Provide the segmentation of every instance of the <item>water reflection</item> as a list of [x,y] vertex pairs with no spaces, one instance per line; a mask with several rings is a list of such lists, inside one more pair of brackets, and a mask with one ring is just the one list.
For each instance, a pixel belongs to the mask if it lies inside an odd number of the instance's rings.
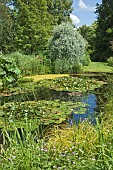
[[[97,98],[95,94],[91,93],[87,94],[87,95],[83,97],[81,101],[84,103],[86,103],[86,106],[82,106],[86,108],[85,113],[83,109],[82,113],[81,110],[79,113],[80,108],[77,108],[73,109],[73,110],[69,116],[70,118],[68,122],[71,126],[72,125],[75,123],[78,125],[79,123],[87,119],[93,124],[97,123],[96,122],[95,117],[95,110],[97,106]],[[77,110],[77,115],[76,113]]]

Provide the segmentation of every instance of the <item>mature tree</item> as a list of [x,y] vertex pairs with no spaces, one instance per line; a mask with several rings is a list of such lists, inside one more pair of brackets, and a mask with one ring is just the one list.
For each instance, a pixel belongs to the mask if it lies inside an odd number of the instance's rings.
[[34,53],[36,53],[47,48],[48,40],[51,36],[54,25],[58,25],[59,24],[63,21],[69,21],[70,19],[70,14],[72,10],[72,0],[21,0],[0,0],[1,2],[0,7],[1,11],[0,20],[1,24],[0,25],[1,29],[0,40],[1,50],[4,51],[14,51],[19,50],[27,54]]
[[12,50],[13,32],[13,21],[11,17],[10,10],[9,6],[7,4],[7,0],[0,0],[0,51],[4,53],[5,52],[10,52],[8,51]]
[[47,1],[47,5],[48,9],[47,7],[48,12],[54,16],[54,25],[58,24],[58,25],[62,23],[62,22],[71,21],[70,16],[71,11],[72,13],[72,6],[73,0],[45,0]]
[[91,26],[88,26],[84,25],[78,28],[79,33],[83,36],[84,40],[85,38],[88,43],[87,50],[87,51],[90,55],[90,56],[93,61],[93,55],[95,48],[95,42],[94,44],[96,36],[97,23],[95,20],[94,23],[91,24]]
[[97,4],[97,8],[96,12],[98,16],[97,19],[97,28],[96,32],[95,49],[95,56],[97,61],[106,61],[107,59],[108,58],[113,55],[113,52],[111,48],[111,44],[110,44],[113,39],[113,0],[102,0],[102,4],[98,5]]
[[[54,31],[53,36],[50,40],[49,47],[50,57],[53,63],[56,61],[57,61],[57,66],[59,61],[60,62],[59,69],[59,71],[61,66],[61,72],[68,71],[69,72],[73,72],[74,67],[75,68],[77,68],[78,65],[82,65],[84,59],[85,49],[86,42],[83,38],[76,29],[75,31],[71,24],[67,23],[62,23],[62,24],[56,27]],[[63,67],[67,65],[68,65],[67,68],[63,68],[64,70],[62,71],[61,61],[62,62],[63,60]]]
[[89,35],[90,27],[86,25],[82,25],[82,26],[78,28],[79,33],[88,41]]
[[42,50],[46,48],[47,43],[48,39],[50,36],[51,30],[53,29],[52,25],[52,16],[48,13],[46,4],[46,0],[12,0],[14,1],[9,1],[13,3],[13,6],[12,13],[14,21],[15,37],[15,41],[16,49],[19,50],[20,50],[26,53],[35,53],[39,50]]

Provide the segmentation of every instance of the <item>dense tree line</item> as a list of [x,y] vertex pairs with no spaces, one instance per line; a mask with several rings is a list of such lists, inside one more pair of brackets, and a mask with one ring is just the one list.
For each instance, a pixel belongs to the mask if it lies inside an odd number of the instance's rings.
[[11,50],[12,49],[13,41],[13,21],[10,11],[10,9],[7,5],[6,7],[7,1],[8,0],[0,0],[0,51],[4,52],[4,51],[6,52]]
[[95,49],[95,59],[98,61],[106,61],[107,59],[108,58],[113,55],[113,52],[111,48],[111,42],[113,39],[113,0],[102,0],[102,4],[101,5],[97,5],[97,11],[96,9],[97,19],[97,27],[96,32]]
[[95,20],[94,23],[91,24],[91,26],[84,25],[78,28],[79,33],[83,36],[84,40],[85,38],[88,43],[87,46],[87,51],[90,56],[90,57],[93,62],[94,58],[95,44],[96,35],[97,23]]
[[6,53],[14,51],[21,51],[27,54],[36,53],[39,51],[44,50],[47,48],[48,39],[49,39],[52,33],[52,31],[55,25],[59,25],[60,24],[64,21],[70,21],[70,14],[72,11],[72,5],[73,1],[71,0],[31,0],[0,0],[0,9],[1,13],[0,18],[0,50],[4,53]]
[[[51,37],[54,27],[61,24],[63,22],[67,22],[67,21],[71,22],[70,15],[72,11],[72,6],[73,0],[31,0],[0,0],[0,13],[1,11],[0,20],[0,49],[3,53],[7,53],[15,51],[20,51],[26,54],[36,54],[40,51],[46,50],[48,45],[48,39]],[[113,2],[112,0],[102,0],[102,4],[97,4],[96,12],[97,16],[97,21],[93,23],[89,26],[84,25],[78,29],[81,35],[86,39],[88,43],[87,50],[90,55],[93,61],[106,61],[109,57],[113,56],[113,48],[110,47],[113,46]]]
[[83,26],[78,29],[79,31],[86,40],[88,41],[89,45],[87,49],[88,49],[88,51],[91,55],[91,59],[94,61],[107,61],[108,58],[112,56],[113,56],[113,0],[102,0],[102,4],[97,4],[96,12],[97,16],[97,21],[95,22],[90,26],[83,25]]

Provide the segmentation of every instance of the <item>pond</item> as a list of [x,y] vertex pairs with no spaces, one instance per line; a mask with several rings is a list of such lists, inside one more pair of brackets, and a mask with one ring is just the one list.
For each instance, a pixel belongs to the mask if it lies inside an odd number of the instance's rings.
[[[54,80],[49,80],[39,81],[35,86],[34,91],[30,91],[25,93],[16,94],[9,96],[1,96],[0,101],[1,108],[0,111],[0,128],[6,127],[7,129],[12,130],[15,125],[18,128],[22,127],[23,128],[27,127],[26,126],[26,118],[31,124],[31,129],[32,131],[37,128],[41,125],[46,126],[48,126],[56,124],[58,125],[67,122],[69,126],[73,125],[75,123],[77,124],[87,120],[92,124],[96,124],[95,116],[99,113],[100,108],[100,104],[102,106],[101,100],[100,102],[99,99],[104,97],[104,99],[107,100],[105,96],[104,96],[105,92],[105,90],[108,91],[108,88],[106,88],[106,85],[101,85],[96,81],[98,80],[88,80],[73,78],[58,78]],[[104,88],[104,93],[103,91]]]
[[91,122],[95,124],[95,118],[94,118],[96,107],[97,109],[97,95],[95,91],[95,88],[99,88],[101,85],[97,80],[93,79],[74,78],[62,77],[64,78],[59,78],[52,80],[42,80],[37,82],[34,87],[34,90],[18,94],[14,94],[9,96],[1,96],[0,100],[1,110],[1,128],[4,124],[4,122],[21,122],[18,124],[23,124],[23,120],[26,114],[27,114],[29,120],[33,118],[32,122],[33,121],[37,119],[40,119],[41,123],[46,125],[51,124],[58,124],[67,121],[70,125],[70,122],[80,122],[88,118]]

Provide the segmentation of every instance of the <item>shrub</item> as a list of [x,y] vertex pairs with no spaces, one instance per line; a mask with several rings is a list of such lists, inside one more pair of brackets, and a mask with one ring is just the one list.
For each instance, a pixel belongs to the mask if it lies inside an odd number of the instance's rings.
[[[63,65],[65,64],[67,66],[63,66],[61,67],[62,64],[57,65],[57,68],[62,70],[63,73],[69,73],[71,68],[72,71],[72,68],[76,68],[79,66],[77,65],[82,65],[84,60],[85,48],[86,42],[81,35],[76,31],[78,30],[74,30],[73,26],[68,23],[64,23],[55,28],[54,33],[53,31],[53,36],[50,40],[49,45],[49,51],[50,57],[52,61],[53,63],[54,61],[54,67],[56,71],[56,66],[55,62],[58,63],[60,62],[58,61],[62,61]],[[64,64],[63,62],[64,60]]]
[[79,63],[75,65],[72,63],[75,61],[71,60],[68,59],[69,60],[65,59],[56,59],[54,62],[54,72],[55,74],[66,73],[80,73],[82,70],[81,64]]
[[91,61],[90,58],[89,54],[86,54],[82,57],[84,58],[83,62],[83,66],[88,66]]
[[111,57],[107,59],[107,62],[109,66],[113,66],[113,57]]
[[14,86],[15,85],[17,81],[20,76],[21,72],[16,65],[13,59],[9,58],[6,58],[2,56],[0,56],[0,77],[2,80],[2,84],[4,89],[6,89],[11,86]]

